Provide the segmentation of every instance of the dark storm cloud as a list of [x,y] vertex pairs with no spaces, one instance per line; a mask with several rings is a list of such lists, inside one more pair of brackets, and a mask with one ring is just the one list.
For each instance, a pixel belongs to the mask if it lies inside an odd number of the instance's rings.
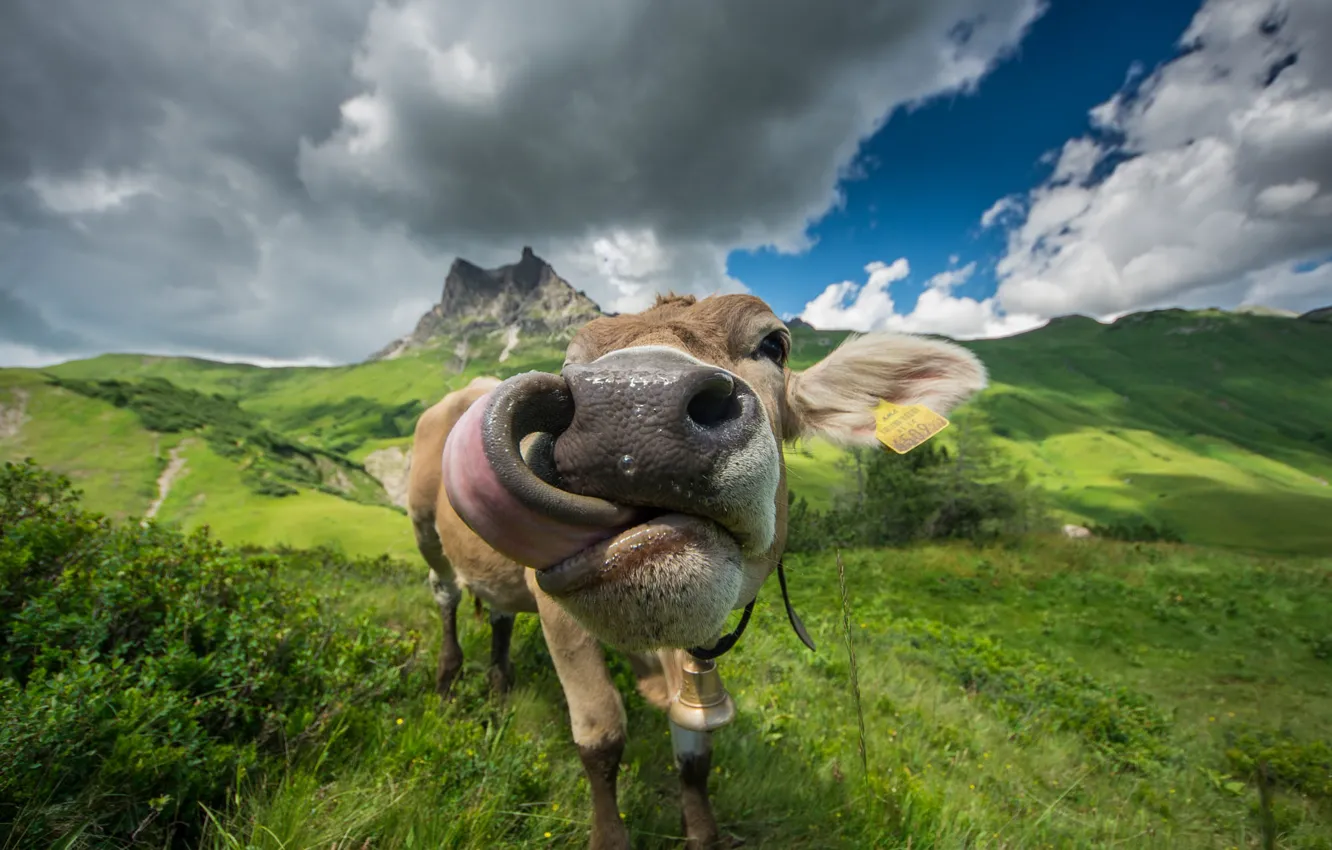
[[20,345],[43,352],[76,350],[87,344],[76,334],[51,327],[42,314],[13,293],[0,288],[0,342]]
[[801,244],[806,223],[836,203],[838,174],[852,164],[857,145],[895,106],[974,83],[1035,17],[1039,0],[912,0],[704,4],[586,1],[558,4],[336,0],[308,3],[10,0],[0,4],[0,285],[60,331],[103,348],[276,358],[358,359],[412,326],[456,253],[486,264],[512,259],[530,243],[606,306],[624,310],[666,286],[696,291],[739,286],[724,275],[730,248]]
[[109,3],[74,0],[9,0],[0,6],[0,157],[5,177],[23,179],[34,173],[69,174],[92,168],[109,171],[164,165],[190,170],[173,148],[184,144],[204,145],[217,156],[236,157],[267,177],[295,186],[294,142],[303,134],[322,134],[338,123],[338,104],[351,90],[350,59],[370,6],[370,0],[336,0],[296,6],[225,0],[165,4],[156,0],[119,0]]
[[[430,234],[465,232],[491,238],[521,232],[576,237],[593,228],[652,228],[660,237],[728,242],[791,238],[830,202],[839,170],[850,163],[857,143],[895,106],[969,81],[1017,38],[1035,12],[1035,2],[963,0],[905,2],[742,0],[725,4],[581,2],[537,9],[513,0],[479,3],[411,4],[373,15],[357,73],[366,91],[337,136],[302,152],[303,175],[317,197],[343,200]],[[958,37],[957,22],[969,21],[966,39]]]

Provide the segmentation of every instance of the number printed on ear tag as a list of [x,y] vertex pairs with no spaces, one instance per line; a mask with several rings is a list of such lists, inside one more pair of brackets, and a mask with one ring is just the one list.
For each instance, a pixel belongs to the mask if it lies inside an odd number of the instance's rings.
[[949,424],[947,419],[919,404],[903,406],[881,401],[875,410],[876,436],[882,443],[899,454],[905,454],[940,432]]

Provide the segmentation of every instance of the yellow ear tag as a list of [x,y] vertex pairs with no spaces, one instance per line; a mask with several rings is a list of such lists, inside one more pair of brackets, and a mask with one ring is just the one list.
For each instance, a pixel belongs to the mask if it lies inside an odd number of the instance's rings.
[[942,431],[949,423],[947,419],[919,404],[902,406],[881,400],[875,410],[876,436],[882,443],[899,454],[905,454]]

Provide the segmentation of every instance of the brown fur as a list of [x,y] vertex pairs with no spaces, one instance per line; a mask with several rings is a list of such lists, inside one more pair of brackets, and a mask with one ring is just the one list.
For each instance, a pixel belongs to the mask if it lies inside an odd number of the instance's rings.
[[[902,403],[923,403],[942,413],[985,385],[985,370],[972,355],[950,344],[893,334],[872,334],[850,340],[803,374],[754,356],[759,340],[786,327],[762,300],[745,294],[702,298],[673,295],[659,296],[652,307],[639,314],[599,318],[582,327],[568,347],[566,363],[587,363],[608,352],[630,346],[661,345],[674,347],[743,377],[761,399],[778,443],[817,434],[844,444],[874,445],[872,409],[880,398]],[[498,383],[494,378],[478,378],[465,388],[451,393],[423,414],[417,425],[409,487],[409,513],[446,621],[441,661],[457,647],[451,620],[461,588],[466,587],[495,610],[507,613],[537,612],[568,703],[573,735],[593,785],[593,846],[628,847],[628,834],[616,813],[614,777],[626,735],[622,700],[609,678],[600,641],[536,585],[535,573],[497,554],[459,519],[441,486],[440,459],[446,436],[468,406]],[[656,706],[666,709],[682,678],[678,649],[631,655],[641,692]],[[771,547],[751,564],[741,606],[754,597],[784,549],[786,534],[785,468],[783,462],[774,509],[777,533]],[[717,833],[706,794],[706,782],[692,770],[681,791],[688,834],[712,839]],[[689,765],[707,770],[706,759]],[[492,670],[508,661],[492,658]]]

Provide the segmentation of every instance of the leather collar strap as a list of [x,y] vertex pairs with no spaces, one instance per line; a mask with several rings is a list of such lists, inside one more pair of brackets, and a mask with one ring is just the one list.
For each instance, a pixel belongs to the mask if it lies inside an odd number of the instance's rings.
[[778,569],[778,577],[788,618],[793,629],[802,642],[812,651],[817,651],[816,647],[795,610],[790,602],[786,579],[782,563],[779,560]]
[[[747,626],[757,599],[757,594],[745,608],[741,620],[732,632],[724,636],[710,649],[695,647],[687,650],[691,655],[702,660],[714,659],[727,652],[735,646]],[[816,651],[816,647],[790,601],[783,563],[779,561],[777,568],[779,582],[788,619],[794,631],[804,644],[812,651]]]
[[724,636],[710,649],[704,649],[700,647],[691,648],[687,650],[690,654],[702,660],[714,659],[733,648],[745,629],[748,623],[757,599],[757,594],[745,608],[741,620],[735,629],[729,634]]

